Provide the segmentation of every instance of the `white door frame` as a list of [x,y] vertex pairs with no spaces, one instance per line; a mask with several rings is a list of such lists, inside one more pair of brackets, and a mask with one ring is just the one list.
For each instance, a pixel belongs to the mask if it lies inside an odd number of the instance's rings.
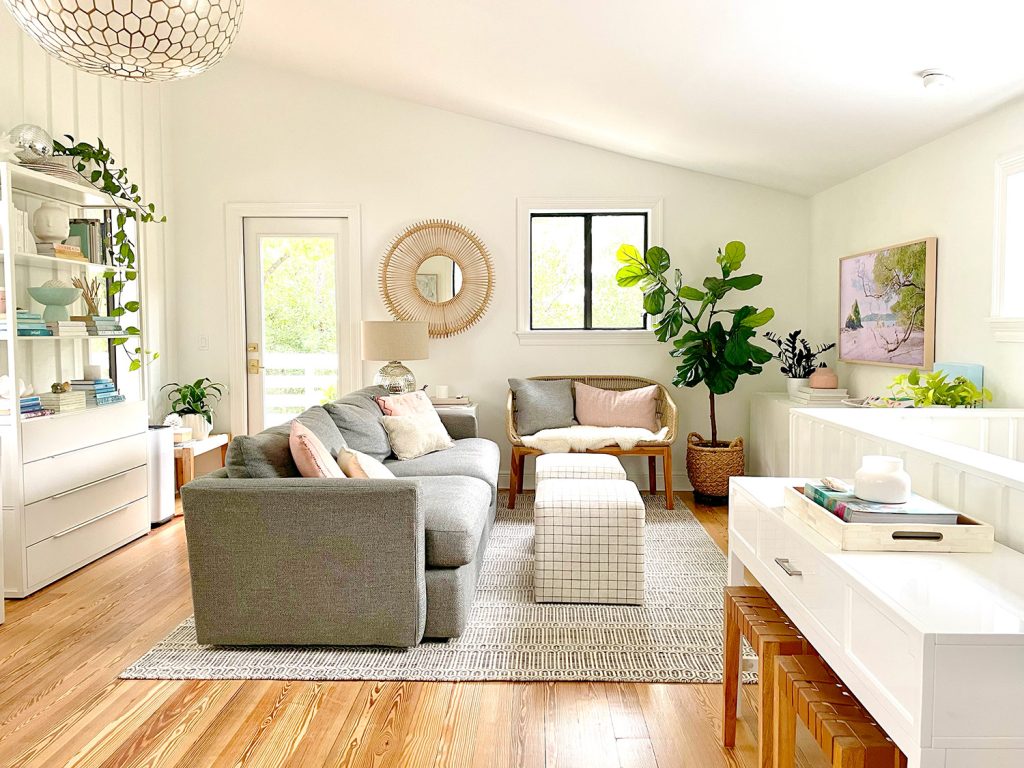
[[347,329],[339,328],[339,344],[343,343],[347,335],[352,389],[362,387],[361,339],[359,328],[362,310],[360,205],[354,204],[288,203],[228,203],[225,207],[226,269],[226,306],[228,319],[230,418],[230,430],[235,435],[247,433],[247,392],[243,228],[243,219],[256,217],[271,218],[345,218],[348,223],[349,237],[345,257],[347,263],[339,266],[348,281],[348,296],[338,296],[339,301],[347,300]]

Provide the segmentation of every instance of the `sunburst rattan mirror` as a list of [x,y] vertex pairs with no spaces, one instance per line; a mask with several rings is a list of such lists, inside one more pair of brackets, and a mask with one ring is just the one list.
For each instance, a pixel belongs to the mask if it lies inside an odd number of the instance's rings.
[[433,219],[412,225],[399,234],[391,243],[382,260],[379,279],[381,295],[390,313],[397,319],[407,321],[427,321],[431,338],[450,337],[467,329],[477,322],[487,310],[493,292],[493,267],[487,248],[471,230],[453,221]]

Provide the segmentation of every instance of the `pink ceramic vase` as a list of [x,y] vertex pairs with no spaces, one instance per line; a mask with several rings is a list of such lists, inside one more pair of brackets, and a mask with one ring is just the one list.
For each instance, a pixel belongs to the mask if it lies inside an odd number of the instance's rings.
[[809,379],[809,386],[814,389],[838,389],[838,376],[831,368],[823,367],[815,370],[811,375]]

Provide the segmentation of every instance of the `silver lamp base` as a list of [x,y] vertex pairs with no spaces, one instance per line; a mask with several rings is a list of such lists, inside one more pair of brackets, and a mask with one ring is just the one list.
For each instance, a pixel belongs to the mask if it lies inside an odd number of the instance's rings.
[[391,361],[380,368],[375,377],[374,383],[385,387],[391,394],[399,394],[412,392],[416,390],[416,382],[415,377],[411,370],[398,361]]

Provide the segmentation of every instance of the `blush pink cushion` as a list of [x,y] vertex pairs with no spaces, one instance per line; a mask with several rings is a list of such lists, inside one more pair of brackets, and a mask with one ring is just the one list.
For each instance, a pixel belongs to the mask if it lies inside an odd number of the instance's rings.
[[582,425],[604,427],[634,427],[646,429],[652,432],[658,432],[657,410],[659,387],[655,385],[621,392],[601,389],[577,382],[575,386],[575,411],[578,422]]
[[306,427],[297,421],[292,421],[289,439],[289,446],[292,457],[302,477],[309,478],[346,478],[344,473],[322,442]]
[[419,390],[414,392],[374,398],[385,416],[405,416],[431,412],[435,409],[425,391]]

